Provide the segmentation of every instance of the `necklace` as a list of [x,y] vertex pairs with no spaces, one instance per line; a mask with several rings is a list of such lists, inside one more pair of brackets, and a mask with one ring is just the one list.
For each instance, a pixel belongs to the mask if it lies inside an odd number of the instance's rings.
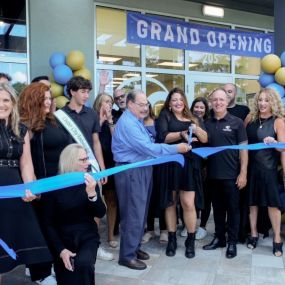
[[260,124],[259,128],[262,129],[264,122],[267,121],[268,118],[260,118],[259,116],[259,126]]

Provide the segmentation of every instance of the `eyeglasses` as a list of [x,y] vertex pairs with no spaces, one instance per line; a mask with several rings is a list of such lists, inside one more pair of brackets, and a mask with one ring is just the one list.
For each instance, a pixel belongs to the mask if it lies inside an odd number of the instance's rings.
[[86,163],[89,159],[89,157],[84,157],[86,158],[80,158],[77,160],[83,163]]
[[124,94],[121,95],[114,98],[115,102],[116,101],[124,99],[126,95]]
[[150,105],[150,103],[144,103],[146,104],[142,103],[140,103],[132,102],[142,108],[148,108]]

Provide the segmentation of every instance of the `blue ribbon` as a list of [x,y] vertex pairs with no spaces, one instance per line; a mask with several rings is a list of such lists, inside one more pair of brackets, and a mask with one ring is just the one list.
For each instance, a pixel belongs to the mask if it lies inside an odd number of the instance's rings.
[[192,150],[192,152],[204,158],[222,151],[227,150],[257,150],[275,148],[281,149],[285,149],[285,143],[272,143],[268,144],[262,143],[258,143],[254,144],[249,144],[231,145],[227,146],[211,147],[206,147],[196,148]]
[[[73,172],[42,179],[31,182],[23,184],[10,185],[6,186],[0,186],[0,198],[10,198],[25,197],[25,190],[28,189],[35,195],[69,187],[76,185],[83,184],[85,180],[84,177],[85,172]],[[103,178],[129,169],[148,166],[155,165],[168,162],[179,162],[183,167],[184,163],[184,158],[180,153],[175,155],[169,155],[152,159],[147,160],[123,165],[112,168],[95,173],[89,173],[97,181]]]
[[6,252],[9,256],[15,260],[16,260],[16,254],[14,250],[10,248],[9,247],[1,238],[0,241],[0,245]]

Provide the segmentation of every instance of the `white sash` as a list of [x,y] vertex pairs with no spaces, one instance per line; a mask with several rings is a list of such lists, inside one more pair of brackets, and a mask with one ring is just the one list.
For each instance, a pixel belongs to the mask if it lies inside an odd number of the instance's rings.
[[92,172],[99,172],[100,168],[98,163],[92,150],[84,136],[84,135],[81,131],[76,124],[68,114],[62,110],[57,110],[54,114],[55,116],[61,123],[64,127],[70,134],[77,143],[83,146],[87,153],[91,166]]

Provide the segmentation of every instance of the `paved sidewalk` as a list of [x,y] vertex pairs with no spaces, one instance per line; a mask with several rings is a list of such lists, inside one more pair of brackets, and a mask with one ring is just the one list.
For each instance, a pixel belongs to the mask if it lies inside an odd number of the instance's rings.
[[[239,244],[237,257],[230,260],[225,257],[225,249],[219,249],[212,251],[203,251],[202,246],[212,240],[210,233],[204,240],[196,242],[196,257],[193,259],[188,259],[184,257],[184,239],[178,235],[178,249],[175,257],[167,257],[165,254],[165,246],[158,243],[159,236],[142,247],[151,255],[151,259],[146,262],[148,266],[146,270],[142,271],[131,270],[117,264],[118,256],[118,249],[109,249],[114,253],[116,260],[112,261],[103,261],[97,260],[96,265],[96,285],[177,285],[181,284],[212,285],[230,284],[245,285],[285,285],[284,257],[274,257],[272,253],[272,238],[260,239],[258,246],[254,251],[247,249],[245,245]],[[1,285],[29,285],[36,284],[29,281],[29,278],[24,276],[24,267],[22,266],[4,276],[3,281]],[[208,229],[211,233],[214,231],[212,217],[209,222]],[[106,227],[103,220],[102,227],[103,232],[102,234],[103,240],[106,235]],[[107,244],[103,242],[103,246],[107,248]]]

